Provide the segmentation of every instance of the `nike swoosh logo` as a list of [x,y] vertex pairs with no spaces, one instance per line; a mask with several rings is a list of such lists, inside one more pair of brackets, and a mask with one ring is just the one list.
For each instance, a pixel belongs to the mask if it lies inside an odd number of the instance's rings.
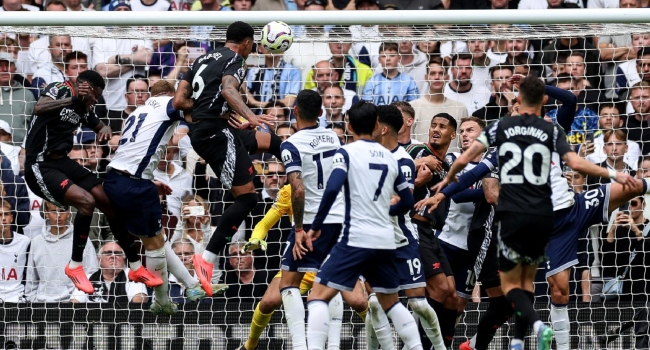
[[417,277],[413,277],[413,281],[416,281],[422,277],[421,275]]

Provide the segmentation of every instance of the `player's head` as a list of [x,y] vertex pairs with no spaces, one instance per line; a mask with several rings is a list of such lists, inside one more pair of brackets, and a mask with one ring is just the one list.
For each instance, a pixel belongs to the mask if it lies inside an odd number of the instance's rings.
[[297,119],[305,123],[311,123],[318,122],[319,117],[322,111],[322,98],[318,92],[311,90],[303,90],[298,93],[296,100],[296,105],[294,109],[294,113]]
[[461,141],[461,149],[464,151],[468,149],[472,143],[481,133],[485,129],[486,125],[485,120],[475,117],[471,116],[462,118],[460,123],[459,130],[459,134]]
[[2,229],[3,233],[7,233],[11,232],[11,225],[13,222],[12,206],[11,205],[7,200],[2,199],[1,201],[2,205],[2,208],[0,212]]
[[174,96],[175,92],[174,86],[171,83],[166,80],[161,80],[157,82],[150,88],[150,94],[152,97],[163,96]]
[[547,97],[545,94],[545,84],[538,78],[534,76],[528,76],[520,80],[519,89],[519,96],[517,98],[521,105],[521,109],[529,108],[530,109],[539,109],[541,112],[541,107],[546,103]]
[[362,100],[354,104],[347,112],[349,123],[349,127],[355,136],[373,136],[379,127],[378,120],[378,108],[370,102]]
[[403,119],[403,125],[397,134],[401,135],[404,133],[409,133],[410,135],[412,125],[414,124],[414,118],[415,112],[412,106],[408,102],[402,101],[398,101],[391,104],[399,109],[402,115]]
[[87,70],[80,73],[77,78],[77,85],[81,85],[86,81],[93,89],[97,99],[101,96],[105,87],[105,83],[104,79],[98,72],[91,70]]
[[390,136],[397,137],[398,133],[401,129],[404,123],[403,119],[402,114],[398,108],[393,105],[383,105],[377,107],[378,113],[378,120],[380,124],[379,136],[383,137],[385,136]]
[[457,122],[452,116],[447,113],[439,113],[434,116],[431,121],[429,133],[429,144],[433,149],[440,150],[445,153],[451,142],[456,136]]
[[235,44],[239,46],[238,54],[239,54],[246,59],[251,52],[253,47],[254,39],[254,29],[247,23],[240,21],[236,21],[229,25],[226,32],[226,43]]

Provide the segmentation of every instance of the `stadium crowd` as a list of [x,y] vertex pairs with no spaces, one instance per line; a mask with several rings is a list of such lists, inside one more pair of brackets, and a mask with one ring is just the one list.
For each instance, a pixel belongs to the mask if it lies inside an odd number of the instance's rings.
[[[576,117],[566,135],[577,153],[599,166],[646,178],[650,176],[650,33],[614,36],[534,39],[450,41],[417,40],[419,36],[431,34],[442,26],[425,28],[366,26],[334,27],[293,27],[296,38],[329,34],[331,41],[297,42],[283,55],[273,55],[260,46],[248,60],[248,73],[241,92],[248,106],[257,113],[276,116],[276,125],[259,129],[286,139],[295,132],[293,109],[298,92],[312,88],[324,98],[320,124],[337,132],[343,144],[351,140],[344,114],[359,99],[379,105],[396,104],[405,116],[406,126],[400,133],[401,144],[429,142],[432,116],[447,112],[460,126],[472,116],[488,123],[517,112],[516,90],[509,79],[516,74],[540,76],[547,84],[573,93]],[[180,41],[75,37],[66,35],[40,37],[21,33],[0,34],[0,162],[2,228],[0,298],[6,302],[149,302],[153,293],[142,284],[128,281],[124,250],[115,242],[105,216],[96,209],[83,264],[96,293],[89,295],[76,289],[63,272],[69,257],[74,210],[62,209],[32,194],[22,177],[24,170],[24,141],[37,101],[52,82],[75,82],[79,73],[92,68],[108,82],[93,112],[113,130],[109,142],[99,142],[91,129],[79,128],[70,158],[102,177],[120,141],[124,120],[150,97],[149,88],[162,79],[177,85],[194,61],[220,43],[208,41]],[[367,10],[522,9],[650,7],[649,0],[459,0],[347,0],[203,0],[199,1],[171,0],[96,1],[82,0],[3,0],[1,11],[261,11],[274,10],[305,11]],[[192,255],[203,252],[226,205],[232,200],[208,165],[193,151],[188,135],[192,125],[181,122],[153,176],[172,188],[172,194],[161,197],[164,231],[184,265],[193,273]],[[571,295],[582,301],[599,301],[603,283],[622,274],[626,280],[620,300],[637,300],[650,292],[650,247],[645,197],[639,196],[613,213],[608,224],[592,226],[589,235],[580,240],[580,255]],[[232,240],[214,274],[212,282],[230,285],[224,296],[229,300],[259,300],[279,268],[283,249],[291,228],[291,219],[285,216],[269,231],[266,251],[242,251],[243,245],[275,201],[281,188],[288,183],[284,164],[269,154],[253,155],[259,202]],[[564,174],[577,194],[591,190],[610,179],[588,177],[565,166]],[[169,291],[174,302],[184,302],[183,286],[172,278]],[[546,118],[554,121],[561,103],[551,98],[546,107]],[[209,35],[215,28],[203,26],[188,29],[193,36]],[[461,152],[464,134],[459,130],[458,140],[452,142],[451,151]],[[447,243],[467,250],[451,234]],[[479,287],[470,293],[477,302],[482,295]],[[423,171],[434,173],[440,170],[433,164]],[[508,26],[494,26],[495,31],[508,31]],[[546,288],[537,288],[540,296],[547,294]],[[445,230],[468,230],[463,225]]]

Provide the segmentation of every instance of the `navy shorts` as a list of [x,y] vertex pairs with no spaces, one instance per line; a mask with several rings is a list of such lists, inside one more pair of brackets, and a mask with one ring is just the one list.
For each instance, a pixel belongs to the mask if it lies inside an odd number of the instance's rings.
[[467,258],[468,256],[468,251],[455,246],[444,241],[440,241],[440,245],[451,267],[455,282],[457,293],[460,297],[467,299],[471,298],[471,296],[475,283],[475,276],[472,270],[471,260]]
[[575,202],[571,207],[559,210],[555,212],[555,222],[548,246],[547,251],[548,259],[546,267],[546,276],[547,278],[578,264],[578,249],[579,241],[586,239],[588,228],[593,225],[608,222],[609,218],[608,214],[610,193],[611,188],[610,184],[605,184],[595,189],[579,194],[575,194]]
[[397,293],[399,290],[399,280],[398,271],[395,259],[395,250],[386,250],[351,247],[344,243],[338,243],[334,247],[322,266],[316,277],[315,281],[328,287],[343,291],[352,291],[361,275],[365,278],[375,292],[387,294]]
[[105,193],[112,203],[117,212],[118,216],[124,219],[124,223],[128,232],[134,235],[144,237],[152,237],[156,236],[162,232],[162,211],[158,191],[155,185],[151,180],[139,179],[126,174],[120,173],[115,170],[109,170],[103,185]]
[[424,287],[426,286],[426,281],[424,277],[424,270],[420,256],[418,240],[411,238],[410,243],[395,250],[395,262],[398,270],[399,278],[399,290],[405,290]]
[[[309,252],[299,260],[295,260],[292,253],[295,242],[295,227],[292,229],[287,241],[287,245],[283,254],[281,266],[282,270],[302,272],[317,272],[332,249],[338,240],[342,229],[342,224],[323,224],[321,228],[321,234],[319,238],[313,242],[313,251]],[[303,228],[307,233],[312,225],[304,225]]]

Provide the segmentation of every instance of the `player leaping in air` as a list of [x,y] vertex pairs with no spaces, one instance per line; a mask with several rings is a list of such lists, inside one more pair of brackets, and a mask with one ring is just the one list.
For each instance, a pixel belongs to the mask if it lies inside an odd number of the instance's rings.
[[[238,20],[227,27],[225,45],[214,50],[198,58],[188,73],[180,82],[174,100],[174,109],[192,113],[192,120],[195,124],[190,134],[193,149],[208,163],[218,176],[222,184],[234,197],[234,203],[223,212],[219,224],[211,237],[203,254],[196,254],[193,260],[198,278],[210,297],[210,286],[214,265],[225,246],[243,221],[257,205],[257,196],[253,182],[254,169],[248,153],[268,152],[280,159],[280,147],[281,139],[273,133],[259,132],[248,129],[266,124],[271,125],[276,118],[265,115],[257,115],[247,107],[240,94],[240,88],[246,76],[247,68],[245,62],[252,50],[254,42],[254,29],[248,24]],[[231,110],[247,120],[236,128],[230,125]]]

